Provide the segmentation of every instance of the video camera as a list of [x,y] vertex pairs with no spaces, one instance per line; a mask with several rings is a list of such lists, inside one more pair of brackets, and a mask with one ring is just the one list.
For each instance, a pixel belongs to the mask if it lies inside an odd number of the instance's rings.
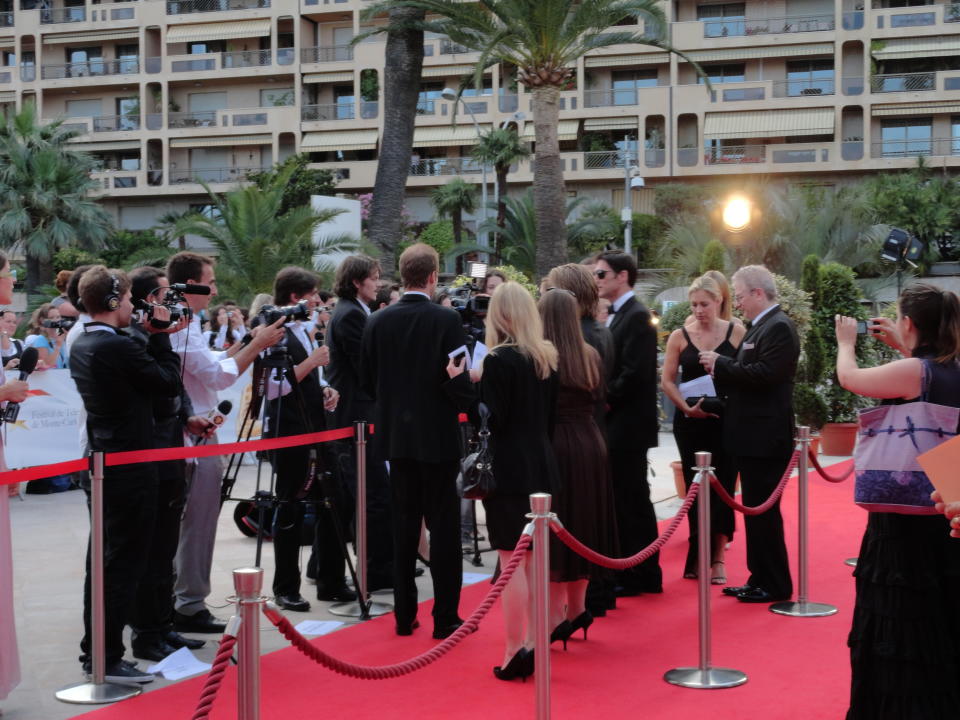
[[[192,318],[192,311],[186,303],[182,293],[177,287],[171,287],[166,289],[162,302],[158,304],[149,303],[142,299],[134,301],[135,308],[143,313],[142,320],[150,322],[151,326],[157,329],[165,329],[179,322],[183,317]],[[166,307],[170,313],[170,321],[161,321],[154,318],[154,312],[157,307]]]
[[62,318],[58,320],[43,320],[41,323],[42,327],[51,329],[56,328],[59,336],[69,331],[77,322],[75,318]]
[[295,304],[286,306],[264,305],[260,310],[257,316],[261,324],[269,325],[274,323],[283,318],[285,323],[295,320],[309,320],[311,313],[308,307],[307,301],[303,300]]

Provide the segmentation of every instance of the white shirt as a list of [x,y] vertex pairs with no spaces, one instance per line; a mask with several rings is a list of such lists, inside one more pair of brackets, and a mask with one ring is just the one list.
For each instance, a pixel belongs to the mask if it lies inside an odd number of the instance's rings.
[[775,303],[761,312],[751,321],[751,325],[756,325],[761,319],[763,317],[775,309],[779,307],[779,303]]
[[616,312],[618,312],[627,301],[630,298],[634,296],[633,290],[631,289],[624,293],[611,304],[611,308],[612,312],[607,316],[606,325],[608,328],[612,323],[615,317]]
[[205,415],[218,404],[217,391],[230,387],[239,377],[239,369],[235,360],[224,352],[214,352],[207,347],[199,316],[195,313],[187,327],[170,336],[172,349],[180,355],[183,369],[183,385],[192,402],[195,415]]
[[65,339],[64,344],[69,353],[69,351],[73,343],[84,331],[84,324],[92,322],[92,317],[88,314],[81,312],[78,315],[78,319],[74,326],[70,328]]
[[[295,321],[288,324],[288,328],[299,342],[308,356],[318,347],[310,332],[316,327],[311,321]],[[289,381],[285,379],[280,383],[276,380],[275,373],[272,372],[267,383],[266,394],[267,399],[272,400],[279,396],[285,396],[292,390]],[[323,367],[317,367],[321,386],[325,387],[330,384],[323,378]]]

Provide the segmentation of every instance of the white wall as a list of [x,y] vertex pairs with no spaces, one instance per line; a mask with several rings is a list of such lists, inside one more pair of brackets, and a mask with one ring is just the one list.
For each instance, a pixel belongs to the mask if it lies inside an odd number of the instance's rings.
[[[360,201],[334,197],[313,195],[311,199],[311,204],[314,210],[339,209],[344,211],[328,222],[321,224],[315,229],[313,238],[316,246],[325,239],[344,235],[348,235],[357,240],[361,237],[361,205]],[[337,253],[322,256],[324,261],[337,265],[345,257],[351,253]],[[321,255],[315,255],[314,262],[320,261]]]

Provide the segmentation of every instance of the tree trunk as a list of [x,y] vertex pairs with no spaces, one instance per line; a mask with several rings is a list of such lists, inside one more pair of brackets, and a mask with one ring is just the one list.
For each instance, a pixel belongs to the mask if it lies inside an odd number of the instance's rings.
[[[452,221],[454,241],[455,246],[460,246],[462,239],[462,211],[458,209],[452,213]],[[457,254],[455,262],[455,269],[457,277],[464,273],[464,262],[462,254]]]
[[[384,92],[384,130],[380,144],[379,159],[368,224],[368,237],[380,251],[380,261],[383,275],[391,278],[396,272],[396,250],[401,232],[401,216],[410,166],[416,109],[419,94],[423,59],[423,31],[405,29],[388,33],[385,51]],[[390,11],[390,23],[409,23],[424,19],[424,11],[407,8],[397,8]]]
[[[508,163],[495,166],[498,194],[497,215],[496,220],[497,228],[505,228],[506,212],[507,178],[510,167]],[[501,264],[502,240],[502,232],[496,232],[494,240],[494,255],[496,264]]]
[[535,156],[533,190],[536,224],[536,279],[543,278],[552,268],[567,262],[567,244],[565,218],[566,193],[559,152],[558,129],[559,112],[558,103],[560,91],[556,86],[540,86],[532,89],[536,147]]

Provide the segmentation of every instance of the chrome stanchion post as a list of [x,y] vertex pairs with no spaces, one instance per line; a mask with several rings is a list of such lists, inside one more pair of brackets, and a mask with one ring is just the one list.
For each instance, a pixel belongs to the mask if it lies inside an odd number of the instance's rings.
[[713,471],[710,452],[696,452],[696,475],[694,483],[699,485],[698,502],[698,584],[699,606],[699,666],[675,668],[665,673],[664,678],[668,683],[693,689],[719,689],[739,686],[747,681],[747,675],[739,670],[712,667],[712,646],[710,576],[712,548],[712,531],[710,521],[710,481]]
[[549,720],[551,715],[550,702],[550,634],[549,619],[550,615],[549,598],[549,538],[550,534],[549,523],[555,515],[550,512],[552,496],[546,493],[535,493],[530,495],[531,513],[526,516],[531,519],[533,526],[533,563],[535,622],[535,645],[536,720]]
[[238,720],[259,720],[260,714],[260,616],[266,599],[261,595],[264,573],[262,568],[253,567],[234,569],[233,576],[237,606],[236,614],[240,622],[238,640]]
[[852,557],[844,560],[844,564],[845,564],[852,567],[856,567],[858,563],[858,557]]
[[88,640],[90,644],[91,681],[71,685],[57,691],[54,697],[63,702],[78,704],[106,704],[136,696],[143,690],[140,686],[110,683],[105,683],[105,623],[103,501],[104,454],[101,450],[91,454],[91,473],[90,507],[91,515],[90,553],[90,636]]
[[367,422],[364,420],[354,421],[355,434],[356,476],[355,547],[357,555],[356,569],[358,602],[342,602],[331,605],[327,610],[332,614],[366,620],[392,611],[392,605],[382,602],[374,602],[369,599],[367,591],[367,512],[366,508],[367,448]]
[[769,609],[773,613],[798,617],[820,617],[832,615],[838,612],[838,608],[830,604],[808,602],[808,572],[809,568],[808,537],[808,455],[810,443],[810,429],[806,426],[797,426],[797,439],[799,443],[799,454],[798,471],[799,475],[798,494],[799,517],[798,524],[798,597],[796,602],[786,601],[772,604]]

